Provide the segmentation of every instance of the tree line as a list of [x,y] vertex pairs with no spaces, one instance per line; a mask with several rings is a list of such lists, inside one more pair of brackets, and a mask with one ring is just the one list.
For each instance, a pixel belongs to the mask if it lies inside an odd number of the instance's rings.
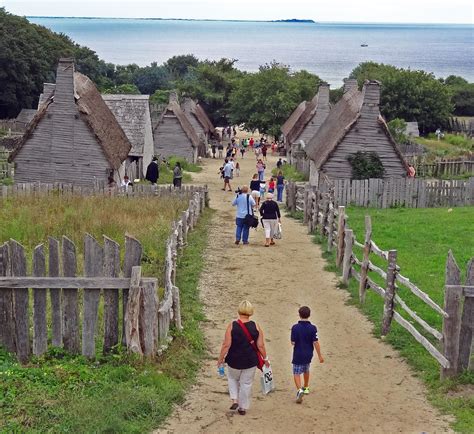
[[[13,15],[0,7],[0,118],[15,117],[22,108],[35,108],[44,82],[53,82],[58,59],[67,56],[75,57],[77,70],[89,76],[103,93],[134,93],[149,94],[154,103],[167,103],[170,91],[178,91],[179,95],[193,97],[200,101],[216,125],[238,124],[249,130],[259,129],[263,133],[279,135],[280,127],[300,102],[312,98],[321,82],[320,77],[307,71],[294,71],[288,66],[274,62],[263,65],[254,73],[241,71],[236,66],[236,59],[200,60],[191,54],[173,56],[161,65],[156,62],[142,68],[136,64],[116,65],[102,61],[92,49],[78,45],[64,34],[57,34],[41,26],[29,23],[27,19]],[[365,62],[356,67],[350,74],[362,86],[365,79],[376,79],[382,82],[381,101],[381,113],[389,120],[400,118],[406,121],[418,121],[423,132],[428,132],[446,124],[451,115],[474,116],[474,84],[456,76],[439,79],[432,74],[422,71],[414,71],[372,62]],[[335,102],[342,96],[342,89],[332,89],[330,101]]]

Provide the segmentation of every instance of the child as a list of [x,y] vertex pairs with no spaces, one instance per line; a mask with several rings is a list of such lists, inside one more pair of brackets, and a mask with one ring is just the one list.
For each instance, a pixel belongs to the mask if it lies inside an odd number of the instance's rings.
[[236,172],[236,176],[239,177],[240,175],[240,166],[239,162],[236,162],[235,168]]
[[266,182],[264,180],[260,180],[260,197],[263,198],[264,198],[266,190]]
[[[321,352],[317,334],[317,327],[309,322],[310,312],[310,308],[306,306],[302,306],[299,310],[300,319],[297,324],[293,325],[291,332],[291,342],[293,346],[293,360],[292,358],[294,381],[297,389],[296,402],[301,404],[304,394],[309,394],[309,382],[310,372],[309,374],[310,365],[313,355],[313,348],[316,349],[320,363],[324,362]],[[303,374],[304,385],[301,387],[301,374]]]
[[268,192],[273,194],[275,190],[275,182],[273,177],[271,178],[270,179],[268,188]]

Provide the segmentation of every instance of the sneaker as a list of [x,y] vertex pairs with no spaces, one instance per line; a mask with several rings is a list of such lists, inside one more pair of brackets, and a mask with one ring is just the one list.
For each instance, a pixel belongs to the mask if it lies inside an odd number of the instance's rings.
[[237,245],[239,245],[240,241],[238,240],[236,240],[235,243]]
[[296,396],[296,403],[301,403],[303,400],[304,391],[302,388],[298,390]]
[[310,392],[309,387],[303,387],[303,391],[304,395],[308,395]]

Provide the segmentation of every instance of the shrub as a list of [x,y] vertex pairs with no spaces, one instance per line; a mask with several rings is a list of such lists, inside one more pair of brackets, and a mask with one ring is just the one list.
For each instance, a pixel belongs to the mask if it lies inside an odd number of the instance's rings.
[[373,152],[360,152],[347,156],[348,160],[352,167],[352,179],[382,178],[384,174],[384,169],[381,161],[377,153]]

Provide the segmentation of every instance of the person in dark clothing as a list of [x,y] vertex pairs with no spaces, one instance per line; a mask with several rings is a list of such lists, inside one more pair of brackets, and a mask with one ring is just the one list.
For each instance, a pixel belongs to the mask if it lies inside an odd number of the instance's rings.
[[212,157],[215,159],[216,157],[216,153],[217,147],[215,143],[214,142],[211,146]]
[[275,245],[274,236],[278,229],[278,225],[281,224],[281,216],[278,204],[273,199],[273,193],[267,193],[266,199],[262,204],[260,208],[260,212],[265,233],[265,247],[269,247],[271,245]]
[[[293,356],[292,360],[294,380],[297,389],[296,402],[301,403],[304,395],[309,393],[309,379],[310,375],[309,370],[315,348],[320,363],[324,363],[324,359],[321,352],[317,331],[317,327],[310,322],[309,319],[311,312],[310,308],[306,306],[302,306],[299,310],[300,319],[297,324],[293,325],[291,332],[291,342],[293,346]],[[304,386],[301,386],[301,374],[303,374]]]
[[276,164],[278,170],[280,170],[283,164],[283,162],[281,158],[280,157]]
[[259,325],[249,319],[254,314],[254,308],[250,302],[245,300],[240,303],[238,310],[239,319],[228,325],[217,363],[218,366],[222,366],[225,360],[228,366],[228,378],[229,392],[232,403],[230,410],[238,410],[239,414],[245,415],[250,406],[252,384],[258,362],[257,354],[254,348],[250,343],[245,333],[242,328],[245,327],[251,336],[264,360],[267,367],[269,363],[266,351],[263,332]]
[[153,157],[152,161],[147,167],[145,179],[149,181],[154,185],[156,184],[158,179],[159,179],[159,168],[158,159],[155,157]]
[[182,182],[182,170],[181,166],[179,162],[176,162],[175,168],[173,170],[173,183],[174,187],[179,188],[181,188]]
[[254,174],[252,179],[250,183],[250,188],[251,194],[255,201],[257,208],[260,204],[260,183],[261,181],[259,179],[258,174]]
[[283,200],[283,193],[285,185],[285,178],[283,175],[282,171],[279,171],[277,177],[276,188],[277,186],[277,202],[282,202]]

